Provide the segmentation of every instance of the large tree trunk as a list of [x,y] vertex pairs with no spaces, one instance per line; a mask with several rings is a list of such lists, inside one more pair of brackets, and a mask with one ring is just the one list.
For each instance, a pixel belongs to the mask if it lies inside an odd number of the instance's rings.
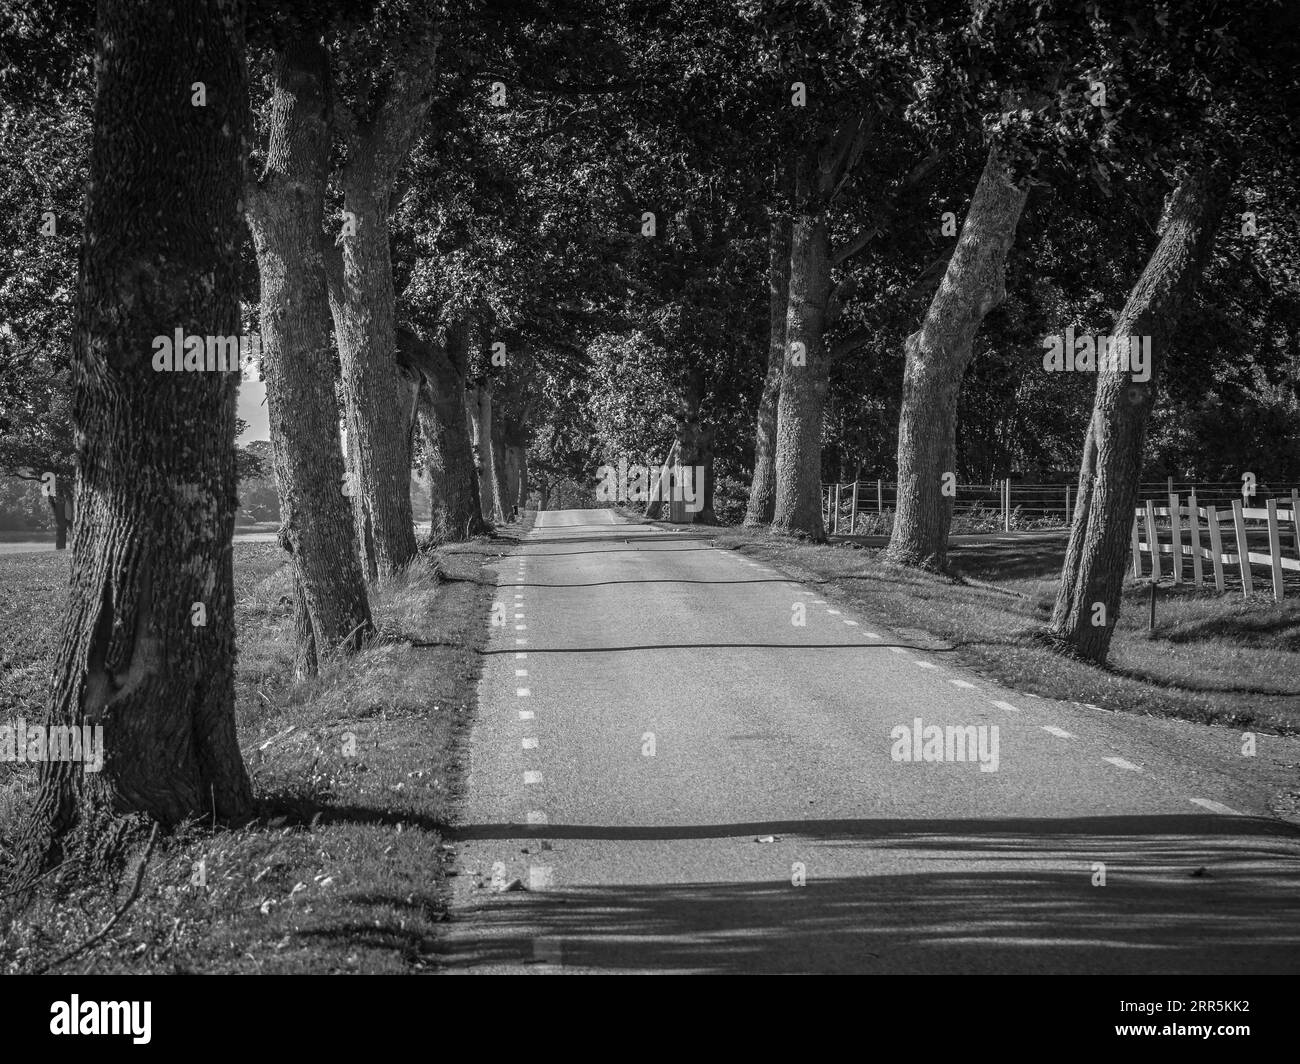
[[[47,721],[51,726],[102,726],[106,754],[100,772],[86,772],[71,759],[41,762],[37,798],[23,837],[22,881],[58,858],[71,828],[94,811],[142,812],[169,826],[191,817],[241,818],[251,810],[250,787],[237,742],[233,709],[235,640],[231,548],[237,491],[234,440],[238,373],[155,371],[151,365],[154,337],[182,329],[186,335],[239,335],[240,209],[247,141],[247,76],[244,64],[244,4],[238,0],[196,0],[180,5],[154,0],[100,0],[97,30],[97,83],[74,342],[73,424],[78,443],[78,518],[74,526],[71,588],[55,665]],[[189,106],[196,70],[207,84],[207,108]]]
[[1001,159],[991,149],[953,253],[919,330],[907,338],[897,460],[898,502],[887,557],[901,564],[941,569],[947,565],[947,542],[955,498],[944,490],[946,473],[955,477],[955,439],[957,410],[963,375],[972,355],[974,338],[985,316],[1005,298],[1005,263],[1028,192],[1014,183]]
[[354,449],[355,505],[360,509],[359,525],[370,530],[365,545],[369,566],[384,576],[404,568],[415,556],[416,548],[410,493],[410,451],[407,419],[397,414],[407,406],[407,386],[396,364],[394,297],[387,228],[387,196],[378,197],[369,190],[373,180],[360,163],[351,168],[345,192],[345,209],[356,216],[357,234],[344,238],[342,283],[331,287],[331,301],[339,347],[349,440]]
[[[821,509],[821,442],[823,405],[829,380],[829,352],[823,339],[830,294],[830,248],[825,211],[819,208],[812,212],[802,211],[793,219],[785,353],[777,410],[776,469],[776,494],[772,526],[777,531],[805,534],[815,541],[825,540]],[[802,167],[798,183],[807,181]]]
[[507,451],[503,403],[498,401],[494,391],[491,426],[493,469],[501,521],[509,519],[511,508],[509,476],[507,462]]
[[330,260],[330,303],[339,347],[348,434],[355,462],[357,523],[363,530],[361,546],[368,565],[384,577],[405,567],[417,554],[410,494],[411,436],[409,419],[397,415],[412,402],[411,384],[401,374],[396,360],[395,299],[387,223],[395,181],[429,109],[436,74],[433,54],[409,56],[393,73],[389,87],[372,120],[354,123],[347,133],[348,158],[341,179],[345,217],[341,240],[341,260]]
[[501,500],[494,456],[492,420],[492,394],[491,383],[483,377],[475,386],[466,388],[466,409],[471,425],[474,453],[474,463],[478,480],[484,520],[491,524],[502,523]]
[[468,353],[468,333],[463,323],[457,322],[448,327],[446,348],[421,340],[413,331],[399,330],[397,338],[422,376],[419,394],[418,419],[426,444],[426,461],[433,504],[432,535],[440,541],[460,541],[489,530],[483,519],[479,487],[466,411],[465,373]]
[[1051,635],[1066,652],[1104,664],[1119,612],[1149,416],[1154,405],[1160,366],[1211,252],[1227,189],[1226,177],[1218,168],[1194,171],[1179,187],[1169,206],[1161,239],[1116,321],[1113,337],[1150,337],[1150,380],[1134,382],[1131,370],[1108,370],[1098,375],[1093,414],[1085,440],[1072,530],[1050,629]]
[[744,524],[748,526],[768,525],[774,517],[776,479],[775,466],[778,403],[786,351],[786,332],[791,264],[791,221],[787,215],[777,215],[771,221],[769,237],[769,343],[766,374],[757,414],[754,469]]
[[55,524],[56,540],[56,550],[65,550],[67,546],[67,539],[73,516],[73,482],[67,477],[60,475],[56,477],[54,493],[47,498]]
[[299,646],[300,673],[310,672],[318,657],[357,649],[372,623],[351,507],[343,492],[345,469],[339,436],[334,361],[330,347],[328,299],[321,230],[330,148],[327,52],[318,40],[304,38],[290,43],[276,58],[266,165],[260,181],[248,191],[247,216],[256,251],[261,285],[262,367],[266,384],[270,433],[282,521],[281,539],[295,560],[296,586],[302,592],[307,623],[296,626],[301,639],[313,641],[314,647]]

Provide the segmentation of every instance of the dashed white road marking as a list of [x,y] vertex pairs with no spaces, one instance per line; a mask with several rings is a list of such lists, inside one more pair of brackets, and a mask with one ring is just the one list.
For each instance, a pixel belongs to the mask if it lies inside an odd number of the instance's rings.
[[828,601],[824,600],[818,600],[814,599],[813,604],[818,605],[826,605]]
[[527,644],[528,640],[524,637],[516,637],[515,642],[516,645],[522,645]]
[[518,687],[515,694],[519,697],[528,697],[532,694],[528,687]]
[[514,626],[516,631],[526,631],[528,627],[524,624],[518,624]]
[[855,621],[846,619],[843,623],[849,626],[858,626],[860,623]]
[[841,615],[840,611],[834,610],[827,610],[827,615],[837,616]]
[[1193,803],[1219,815],[1239,816],[1243,814],[1221,803],[1206,799],[1198,798],[1190,798],[1189,800]]
[[1044,725],[1040,727],[1045,731],[1059,738],[1075,738],[1072,734],[1060,728],[1050,725]]
[[914,663],[917,667],[928,669],[933,669],[938,668],[938,666],[930,662],[922,660],[915,660]]
[[525,614],[521,612],[514,615],[514,619],[519,620],[525,620]]
[[527,652],[516,652],[515,655],[516,660],[521,660],[527,658]]
[[546,813],[542,811],[535,810],[526,812],[526,822],[531,825],[543,825],[548,824],[548,817]]
[[892,652],[902,654],[908,653],[907,648],[895,646],[890,646],[888,649]]
[[1120,768],[1136,772],[1142,772],[1140,767],[1120,757],[1105,757],[1103,760]]
[[872,639],[879,639],[881,638],[879,634],[872,632],[865,632],[864,634],[867,638]]
[[524,783],[528,785],[537,784],[542,782],[542,772],[535,770],[527,770],[523,773],[524,779]]
[[527,677],[529,672],[525,669],[515,669],[515,677]]
[[1019,708],[1007,702],[1003,701],[991,700],[991,704],[998,708],[1008,711],[1015,712],[1019,712]]
[[521,710],[519,713],[519,720],[532,720],[535,716],[534,712],[530,710]]
[[958,679],[950,679],[949,682],[957,687],[965,689],[974,689],[976,685],[967,681]]
[[531,749],[537,749],[538,745],[538,740],[534,737],[526,737],[521,739],[521,748],[526,750]]

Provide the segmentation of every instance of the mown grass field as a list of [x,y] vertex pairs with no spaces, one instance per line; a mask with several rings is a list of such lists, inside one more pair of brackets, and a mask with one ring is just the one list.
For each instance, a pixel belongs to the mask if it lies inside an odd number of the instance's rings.
[[[103,943],[56,969],[62,972],[420,972],[432,967],[434,932],[445,916],[444,881],[453,856],[442,836],[460,783],[458,741],[471,716],[492,589],[479,581],[483,562],[508,550],[505,543],[481,540],[424,554],[405,576],[382,587],[371,601],[380,636],[360,654],[324,670],[315,681],[293,683],[293,624],[289,573],[277,544],[235,544],[238,650],[236,709],[240,743],[258,804],[256,821],[229,831],[196,822],[160,841],[147,867],[141,895]],[[77,863],[51,875],[28,910],[18,912],[10,898],[0,926],[0,972],[33,971],[99,931],[128,894],[143,848],[143,825],[104,857],[112,867]],[[0,715],[39,721],[61,616],[68,571],[68,554],[0,555]],[[0,764],[0,893],[4,893],[17,831],[36,779],[31,765]]]
[[878,548],[848,543],[815,546],[758,529],[690,530],[714,536],[717,543],[767,561],[799,580],[817,585],[827,597],[876,617],[897,632],[935,648],[945,647],[973,669],[1015,689],[1050,698],[1092,703],[1108,709],[1251,727],[1286,734],[1300,732],[1300,596],[1276,605],[1267,593],[1221,595],[1167,582],[1157,590],[1156,627],[1148,632],[1149,586],[1128,581],[1108,667],[1100,668],[1054,654],[1038,637],[1051,613],[1065,544],[1063,539],[953,545],[949,556],[957,579],[888,565]]

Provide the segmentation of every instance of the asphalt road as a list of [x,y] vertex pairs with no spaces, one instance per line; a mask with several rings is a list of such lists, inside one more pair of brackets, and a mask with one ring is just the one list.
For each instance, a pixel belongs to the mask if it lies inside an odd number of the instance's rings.
[[[1241,756],[1242,736],[1230,730],[1123,715],[1017,694],[954,665],[942,651],[919,649],[769,568],[691,534],[626,523],[607,510],[543,512],[519,551],[498,566],[504,624],[492,628],[469,750],[470,764],[445,962],[455,972],[1300,972],[1300,835],[1266,815],[1268,797],[1300,758],[1295,740],[1261,735],[1255,758]],[[951,748],[913,746],[916,720],[955,731]]]

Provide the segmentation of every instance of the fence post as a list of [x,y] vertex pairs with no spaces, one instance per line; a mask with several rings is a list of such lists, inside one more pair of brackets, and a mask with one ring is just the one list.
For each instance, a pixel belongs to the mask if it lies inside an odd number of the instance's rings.
[[1167,479],[1167,489],[1166,494],[1173,494],[1173,479],[1170,475]]
[[1234,498],[1233,505],[1234,523],[1237,541],[1237,551],[1243,588],[1243,595],[1249,596],[1253,591],[1253,587],[1250,569],[1249,550],[1249,545],[1243,510],[1243,501],[1239,498]]
[[1293,488],[1290,493],[1293,531],[1293,546],[1298,559],[1300,557],[1300,490]]
[[856,519],[858,511],[859,499],[859,481],[855,479],[852,490],[850,524],[849,536],[855,535],[856,531]]
[[1221,594],[1225,592],[1225,579],[1223,571],[1223,552],[1220,527],[1216,508],[1211,504],[1207,509],[1207,524],[1210,538],[1216,591]]
[[1071,498],[1071,489],[1068,483],[1065,486],[1065,524],[1067,528],[1070,526]]
[[833,505],[831,525],[831,534],[838,534],[838,528],[840,504],[841,485],[837,482],[833,488]]
[[1152,558],[1152,566],[1151,579],[1154,583],[1159,581],[1161,572],[1159,544],[1154,507],[1154,503],[1150,500],[1146,500],[1145,508],[1148,544]]
[[1010,532],[1010,478],[1004,478],[1003,483],[1003,502],[1004,532]]
[[1270,498],[1266,501],[1269,545],[1269,549],[1272,571],[1274,600],[1282,603],[1284,596],[1284,588],[1279,527],[1277,513],[1277,504],[1275,498]]
[[1193,579],[1198,588],[1203,584],[1203,575],[1202,552],[1200,530],[1200,513],[1194,488],[1189,497],[1188,515],[1189,519],[1190,546],[1192,551],[1193,571]]
[[1174,585],[1181,584],[1182,578],[1183,558],[1180,513],[1180,497],[1176,494],[1170,494],[1168,498],[1171,530],[1171,553],[1172,577]]
[[878,514],[883,514],[883,480],[878,477],[877,484],[877,492]]
[[1141,558],[1139,542],[1139,530],[1138,507],[1135,511],[1131,531],[1131,546],[1133,566],[1133,575],[1136,580],[1141,578]]

